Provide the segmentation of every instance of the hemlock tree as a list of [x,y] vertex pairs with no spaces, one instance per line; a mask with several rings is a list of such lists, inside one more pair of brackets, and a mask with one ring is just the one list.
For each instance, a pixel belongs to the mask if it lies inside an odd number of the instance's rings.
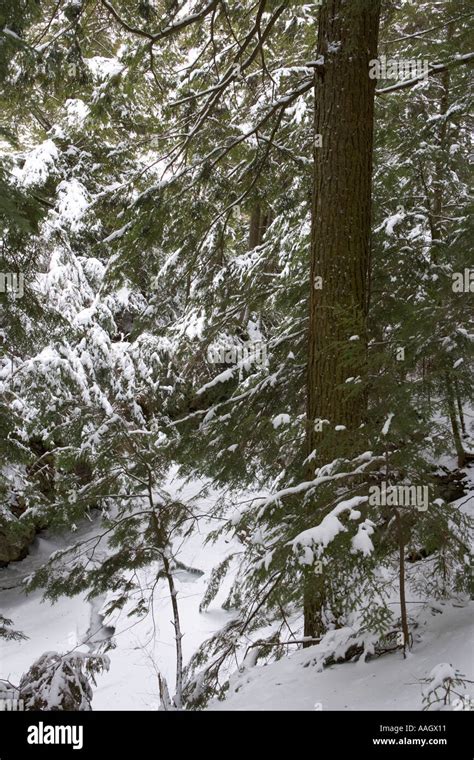
[[[314,477],[314,464],[319,466],[358,449],[364,436],[367,406],[366,368],[371,216],[371,200],[375,80],[369,77],[369,62],[376,59],[380,8],[378,0],[369,0],[352,3],[336,0],[324,4],[319,14],[315,98],[315,133],[322,136],[322,147],[315,150],[310,283],[310,305],[308,351],[307,410],[307,441],[308,481]],[[317,581],[310,569],[305,584],[305,636],[316,637],[323,633],[324,574]],[[346,382],[350,376],[361,381],[355,385]],[[317,502],[311,520],[318,516]]]

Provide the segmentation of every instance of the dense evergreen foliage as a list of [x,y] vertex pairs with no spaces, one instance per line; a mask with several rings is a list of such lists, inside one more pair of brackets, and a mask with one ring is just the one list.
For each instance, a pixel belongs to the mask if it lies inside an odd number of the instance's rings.
[[[135,614],[144,614],[153,598],[136,584],[136,570],[154,562],[174,595],[175,548],[202,520],[198,510],[168,494],[162,485],[171,465],[221,491],[212,513],[220,532],[238,536],[242,549],[215,569],[202,609],[211,602],[227,572],[234,577],[226,606],[236,613],[229,625],[203,645],[182,673],[179,612],[176,606],[177,674],[175,705],[200,706],[213,694],[221,694],[244,641],[269,638],[261,656],[281,656],[277,643],[288,636],[288,618],[300,614],[298,638],[318,639],[334,629],[348,629],[345,653],[355,656],[411,644],[410,620],[403,602],[405,584],[426,599],[449,598],[469,592],[468,519],[450,506],[445,481],[472,461],[466,417],[472,380],[472,297],[468,155],[471,148],[468,32],[473,13],[469,0],[381,2],[377,55],[398,61],[425,60],[428,74],[400,84],[394,76],[377,80],[367,98],[375,99],[373,169],[361,167],[373,198],[358,222],[338,216],[348,207],[331,203],[332,224],[318,225],[318,187],[338,187],[349,160],[333,135],[315,132],[315,125],[332,123],[325,93],[340,59],[353,52],[356,71],[358,15],[374,14],[378,0],[303,2],[296,0],[198,0],[188,2],[109,0],[10,1],[0,11],[0,68],[2,83],[0,192],[1,272],[22,274],[25,293],[0,292],[2,354],[0,358],[0,539],[11,548],[0,561],[17,560],[35,531],[46,526],[71,533],[68,548],[56,554],[29,582],[53,598],[86,590],[93,596],[111,591],[110,610],[134,600]],[[338,244],[345,252],[362,233],[371,233],[360,309],[353,308],[342,258],[322,262],[318,244],[331,248],[337,224],[345,231]],[[371,488],[385,485],[428,488],[429,507],[373,503]],[[348,97],[336,99],[349,141],[362,122],[352,94],[351,63],[345,60]],[[77,524],[101,514],[97,546],[73,541]],[[319,284],[330,307],[326,343],[320,345]],[[353,38],[331,39],[339,12],[345,14]],[[394,590],[403,595],[397,613],[389,603]],[[308,356],[322,363],[313,376]],[[326,281],[313,280],[321,265]],[[364,128],[373,128],[369,108]],[[163,684],[162,703],[171,705]]]

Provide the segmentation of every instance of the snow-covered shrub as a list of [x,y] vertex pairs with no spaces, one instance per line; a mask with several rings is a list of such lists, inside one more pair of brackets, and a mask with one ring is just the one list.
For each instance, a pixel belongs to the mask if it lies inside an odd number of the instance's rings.
[[35,661],[28,671],[22,678],[20,684],[20,697],[24,702],[25,710],[74,711],[90,711],[93,694],[91,682],[96,686],[95,675],[109,668],[109,658],[106,656],[90,655],[79,651],[72,654],[61,655],[56,652],[45,652]]
[[423,700],[424,705],[423,710],[449,710],[460,709],[456,707],[466,699],[466,683],[473,683],[467,679],[449,663],[440,663],[431,670],[428,678],[423,680],[427,685],[423,692]]
[[0,614],[0,639],[13,640],[19,640],[27,638],[24,634],[11,628],[12,624],[12,620],[9,619]]

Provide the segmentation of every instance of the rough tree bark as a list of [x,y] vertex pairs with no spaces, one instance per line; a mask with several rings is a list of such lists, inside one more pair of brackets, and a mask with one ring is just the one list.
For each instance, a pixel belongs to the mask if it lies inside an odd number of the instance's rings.
[[454,386],[456,401],[459,417],[460,424],[463,437],[466,436],[467,432],[465,421],[463,406],[461,394],[459,387],[458,379],[454,379]]
[[464,448],[460,430],[456,413],[455,398],[452,381],[448,371],[445,371],[445,379],[446,397],[448,409],[457,456],[458,464],[458,468],[463,468],[466,464],[469,458]]
[[249,232],[249,236],[248,249],[252,250],[261,243],[260,231],[261,227],[261,208],[259,203],[255,203],[252,209],[250,219]]
[[[348,394],[347,376],[365,375],[371,211],[371,194],[375,81],[369,77],[369,60],[376,58],[380,9],[380,0],[326,0],[320,11],[317,54],[323,65],[317,67],[315,86],[315,135],[322,135],[322,147],[315,147],[310,289],[309,353],[307,385],[307,454],[317,450],[307,477],[314,478],[314,465],[336,457],[353,447],[366,412],[366,398],[363,390],[356,396]],[[305,585],[305,636],[317,637],[324,631],[320,613],[324,602],[324,578],[308,574]],[[346,426],[347,430],[340,438],[340,448],[335,450],[330,431],[337,424]],[[355,334],[359,335],[358,349],[348,355],[345,349],[352,346],[348,339]],[[329,420],[322,433],[314,429],[317,419]],[[317,503],[310,508],[317,515]]]

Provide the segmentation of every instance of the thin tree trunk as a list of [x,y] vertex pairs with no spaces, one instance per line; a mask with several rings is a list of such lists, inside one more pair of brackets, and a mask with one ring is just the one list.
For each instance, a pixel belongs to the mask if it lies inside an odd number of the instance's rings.
[[260,204],[256,203],[253,207],[251,213],[249,231],[249,241],[248,246],[249,250],[251,250],[260,244],[261,222],[261,211]]
[[[364,377],[366,360],[366,330],[369,280],[374,94],[376,81],[369,78],[369,61],[376,57],[380,6],[380,0],[326,0],[319,13],[317,57],[324,58],[324,67],[315,76],[315,134],[322,134],[322,147],[315,147],[310,286],[309,352],[307,386],[307,455],[317,449],[317,458],[306,474],[311,480],[314,476],[314,466],[354,449],[366,411],[365,391],[349,396],[345,382],[349,375]],[[305,636],[317,637],[323,632],[324,578],[308,571],[304,590]],[[336,449],[327,432],[316,432],[314,422],[319,419],[330,420],[326,431],[338,424],[347,428]],[[356,334],[360,337],[355,357],[347,358],[348,338]],[[311,512],[317,517],[317,505],[312,505]]]
[[159,692],[160,696],[161,704],[164,711],[170,711],[174,709],[174,706],[170,698],[167,682],[165,678],[159,673],[158,674]]
[[399,595],[401,615],[401,622],[403,637],[403,648],[404,658],[406,655],[406,651],[409,647],[410,643],[407,608],[406,604],[405,557],[405,545],[402,519],[398,510],[394,509],[397,526],[399,553]]
[[467,457],[464,449],[459,427],[456,411],[453,388],[449,375],[446,371],[445,378],[446,394],[448,409],[457,456],[458,462],[458,466],[461,468],[465,466]]
[[164,572],[168,582],[173,612],[173,623],[175,635],[176,659],[176,682],[175,695],[173,700],[175,705],[178,710],[182,709],[183,666],[182,640],[183,636],[181,629],[180,622],[179,609],[177,599],[177,591],[175,586],[170,564],[166,550],[162,554],[163,565],[164,567]]
[[[156,539],[156,543],[158,552],[163,564],[163,571],[168,583],[173,613],[173,624],[175,636],[176,662],[176,677],[175,694],[173,702],[176,709],[181,710],[182,706],[183,671],[182,634],[180,622],[179,608],[177,598],[177,593],[171,568],[169,540],[160,524],[159,518],[154,504],[153,491],[153,482],[151,470],[149,468],[148,473],[148,481],[147,485],[148,499],[152,510],[151,521]],[[164,709],[168,709],[166,699],[169,703],[169,696],[166,684],[160,680],[160,692]]]
[[454,386],[456,401],[461,429],[463,436],[466,436],[466,428],[463,408],[461,396],[459,389],[459,384],[456,378],[454,381]]

